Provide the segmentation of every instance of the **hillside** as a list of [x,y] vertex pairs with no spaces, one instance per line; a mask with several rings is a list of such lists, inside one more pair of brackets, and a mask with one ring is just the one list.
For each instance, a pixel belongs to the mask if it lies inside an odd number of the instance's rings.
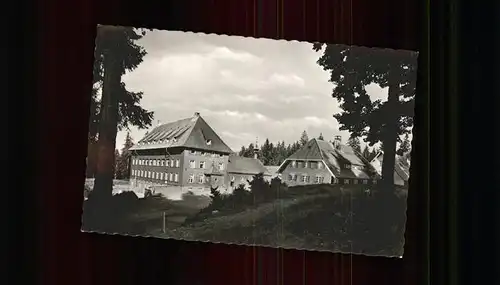
[[189,223],[177,228],[169,230],[163,237],[241,244],[251,244],[278,247],[307,249],[311,250],[344,251],[377,255],[402,255],[406,204],[406,195],[399,196],[387,203],[376,203],[373,197],[368,196],[360,191],[340,191],[336,188],[315,194],[304,191],[304,195],[293,195],[258,205],[237,213],[221,214],[207,217],[202,220]]

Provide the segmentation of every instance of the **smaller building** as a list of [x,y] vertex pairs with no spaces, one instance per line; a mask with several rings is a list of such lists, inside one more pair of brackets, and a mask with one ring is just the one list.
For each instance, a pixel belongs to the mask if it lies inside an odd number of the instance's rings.
[[229,182],[227,186],[228,188],[233,190],[242,184],[248,188],[250,182],[256,174],[263,173],[265,181],[270,181],[271,175],[266,168],[259,159],[255,158],[251,158],[243,157],[235,155],[230,155],[228,161],[227,178],[225,180]]
[[[394,184],[400,186],[407,186],[409,181],[410,173],[409,171],[411,163],[410,160],[405,157],[401,156],[396,156],[394,174]],[[378,174],[381,175],[382,171],[383,153],[381,150],[372,160],[370,163]]]
[[379,177],[378,173],[373,169],[372,165],[357,152],[349,146],[342,144],[340,136],[336,136],[334,142],[329,142],[316,139],[311,140],[284,161],[277,171],[281,180],[290,186],[316,184],[376,184]]
[[279,166],[265,166],[268,172],[271,176],[271,179],[275,178],[279,176],[278,169],[279,171]]

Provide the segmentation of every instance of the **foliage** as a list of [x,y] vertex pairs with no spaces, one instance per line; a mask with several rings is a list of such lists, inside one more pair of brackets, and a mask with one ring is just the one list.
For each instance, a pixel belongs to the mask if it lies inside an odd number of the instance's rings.
[[411,144],[408,133],[407,135],[406,133],[397,151],[396,152],[397,155],[402,156],[406,155],[406,154],[410,153],[411,149]]
[[[267,138],[259,151],[258,156],[264,165],[272,165],[276,166],[279,165],[287,158],[303,146],[301,140],[308,141],[307,134],[304,130],[299,140],[290,144],[286,145],[284,141],[279,141],[275,143],[270,142]],[[238,154],[239,156],[246,157],[251,157],[253,158],[256,151],[253,143],[249,143],[248,147],[242,146]]]
[[[101,115],[101,103],[100,92],[102,88],[104,80],[104,58],[107,53],[112,53],[124,59],[120,72],[122,75],[127,71],[132,71],[142,62],[142,58],[146,55],[146,51],[135,43],[145,35],[144,30],[139,31],[135,29],[126,27],[117,27],[112,36],[107,33],[99,33],[104,27],[99,27],[94,54],[93,77],[93,85],[91,93],[89,128],[89,137],[94,140],[97,140],[99,122]],[[117,95],[119,103],[119,115],[118,130],[126,129],[130,126],[134,126],[140,129],[144,129],[152,125],[153,113],[142,108],[139,104],[143,94],[142,92],[131,92],[127,90],[125,85],[122,81],[115,91]],[[118,41],[117,43],[109,42],[114,40]]]
[[301,146],[304,146],[309,140],[309,138],[307,132],[304,130],[302,133],[300,138],[300,142]]
[[201,210],[198,214],[186,220],[187,224],[199,221],[212,216],[216,213],[219,214],[225,214],[239,212],[250,207],[256,207],[260,204],[273,201],[281,197],[285,197],[288,187],[278,179],[273,179],[271,182],[265,181],[263,173],[260,173],[255,175],[250,183],[250,190],[246,190],[243,184],[237,186],[231,194],[222,194],[215,188],[210,189],[211,194],[210,195],[211,201],[209,205]]
[[350,147],[359,153],[361,153],[361,148],[360,141],[358,137],[354,137],[352,136],[348,139],[347,143]]
[[127,133],[124,144],[119,155],[116,159],[117,160],[116,173],[115,172],[116,179],[129,179],[130,177],[130,165],[131,153],[129,150],[134,144],[129,132],[127,132]]
[[[342,112],[333,115],[340,125],[340,130],[346,130],[356,137],[363,137],[371,146],[380,141],[384,142],[383,149],[385,156],[382,168],[383,181],[388,185],[393,185],[394,162],[397,142],[399,136],[409,132],[413,122],[414,98],[416,85],[417,53],[391,50],[387,49],[382,50],[378,49],[318,43],[312,46],[315,51],[324,51],[317,63],[325,70],[330,72],[330,80],[334,85],[332,96],[339,102]],[[388,99],[385,103],[380,100],[372,101],[365,87],[371,83],[378,84],[381,88],[388,87]]]

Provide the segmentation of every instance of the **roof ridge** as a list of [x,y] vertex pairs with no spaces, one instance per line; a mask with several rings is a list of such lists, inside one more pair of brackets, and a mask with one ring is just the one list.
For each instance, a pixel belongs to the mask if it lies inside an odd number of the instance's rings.
[[325,160],[325,158],[323,154],[322,149],[319,144],[318,141],[318,139],[317,138],[313,138],[314,142],[318,148],[319,149],[319,153],[322,160]]

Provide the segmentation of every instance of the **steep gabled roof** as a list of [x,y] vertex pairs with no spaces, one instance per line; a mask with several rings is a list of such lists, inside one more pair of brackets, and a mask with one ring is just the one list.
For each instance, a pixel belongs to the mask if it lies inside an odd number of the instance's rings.
[[183,147],[230,154],[232,151],[199,114],[195,114],[192,118],[187,118],[157,126],[134,145],[131,150],[155,149],[162,148]]
[[[410,170],[410,166],[406,160],[406,159],[400,156],[396,156],[395,162],[394,175],[394,180],[395,184],[404,185],[404,183],[408,181],[410,175],[409,170]],[[382,171],[383,153],[381,150],[372,160],[370,163],[380,176]]]
[[266,175],[270,175],[267,169],[260,160],[252,158],[243,157],[235,155],[230,155],[229,157],[227,171],[229,173],[255,175],[259,173],[263,173]]
[[[346,145],[340,145],[338,149],[331,142],[315,139],[311,140],[300,149],[290,156],[287,160],[322,160],[334,175],[338,178],[352,178],[369,179],[373,176],[367,171],[372,168],[369,162],[353,149]],[[351,165],[351,169],[347,169],[343,166],[347,164]],[[283,164],[281,168],[286,164]]]

